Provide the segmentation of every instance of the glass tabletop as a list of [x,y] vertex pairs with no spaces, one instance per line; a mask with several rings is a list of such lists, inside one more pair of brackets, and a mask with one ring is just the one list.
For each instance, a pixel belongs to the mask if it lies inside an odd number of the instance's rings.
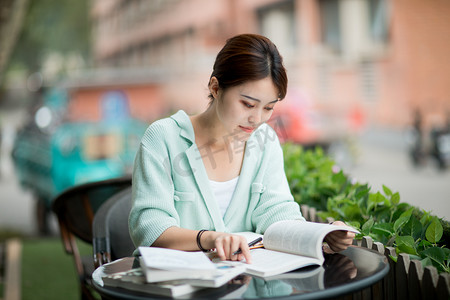
[[[275,276],[263,278],[247,275],[241,275],[220,288],[208,288],[183,296],[184,299],[253,299],[268,298],[291,299],[315,299],[335,297],[356,292],[372,285],[381,280],[389,272],[389,265],[386,257],[372,250],[353,246],[337,254],[325,254],[325,261],[322,266],[308,267]],[[95,288],[104,298],[111,299],[162,299],[167,297],[106,286],[103,285],[102,276],[117,272],[129,270],[133,267],[134,257],[119,260],[106,268],[102,266],[96,269],[93,275],[93,283]]]

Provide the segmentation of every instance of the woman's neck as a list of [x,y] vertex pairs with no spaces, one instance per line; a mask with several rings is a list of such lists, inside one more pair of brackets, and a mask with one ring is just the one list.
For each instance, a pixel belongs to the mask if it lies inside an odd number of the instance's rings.
[[227,135],[226,131],[219,119],[216,112],[213,103],[204,112],[197,115],[191,117],[191,121],[193,125],[195,134],[195,139],[198,146],[205,146],[207,145],[215,147],[225,147],[225,140],[223,137]]

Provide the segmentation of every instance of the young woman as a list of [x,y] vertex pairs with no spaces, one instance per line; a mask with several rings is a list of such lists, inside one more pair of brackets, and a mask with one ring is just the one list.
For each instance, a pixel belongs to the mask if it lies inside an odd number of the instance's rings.
[[[181,110],[168,118],[157,121],[148,127],[136,156],[133,178],[133,205],[129,218],[130,234],[136,246],[154,246],[185,250],[205,250],[215,248],[221,259],[252,261],[246,239],[232,232],[252,231],[262,234],[270,224],[282,220],[294,220],[305,221],[300,212],[299,207],[293,200],[284,171],[283,156],[279,141],[273,129],[267,123],[277,102],[285,98],[287,86],[287,75],[277,48],[268,38],[254,34],[242,34],[229,39],[217,56],[209,82],[210,104],[203,113],[191,117]],[[325,238],[333,251],[343,250],[352,243],[354,233],[336,230]],[[241,254],[233,255],[240,248]]]

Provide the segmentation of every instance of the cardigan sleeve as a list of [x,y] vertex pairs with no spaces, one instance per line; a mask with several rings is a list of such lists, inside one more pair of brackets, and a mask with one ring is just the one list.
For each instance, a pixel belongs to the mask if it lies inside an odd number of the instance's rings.
[[284,169],[284,162],[282,148],[276,135],[273,131],[275,138],[267,142],[266,146],[266,150],[260,166],[260,172],[263,172],[262,179],[262,185],[260,188],[260,199],[252,214],[252,222],[256,232],[261,234],[273,223],[283,220],[298,220],[305,221],[300,211],[299,205],[295,202],[290,190]]
[[151,125],[143,137],[140,147],[137,152],[134,165],[132,181],[132,195],[133,201],[128,223],[130,235],[135,246],[150,246],[168,228],[174,226],[179,226],[179,217],[175,208],[173,199],[174,195],[174,188],[171,176],[165,167],[165,163],[169,158],[168,151],[163,138],[164,134],[163,126],[155,126]]

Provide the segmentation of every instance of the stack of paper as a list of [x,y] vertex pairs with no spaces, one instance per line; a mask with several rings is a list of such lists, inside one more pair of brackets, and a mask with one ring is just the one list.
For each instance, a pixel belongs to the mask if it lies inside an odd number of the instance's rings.
[[140,255],[141,269],[145,275],[147,282],[151,283],[165,281],[175,281],[187,283],[194,286],[209,287],[218,287],[223,285],[235,277],[243,273],[246,269],[244,265],[232,265],[221,262],[214,263],[202,252],[189,252],[163,248],[151,247],[139,247]]

